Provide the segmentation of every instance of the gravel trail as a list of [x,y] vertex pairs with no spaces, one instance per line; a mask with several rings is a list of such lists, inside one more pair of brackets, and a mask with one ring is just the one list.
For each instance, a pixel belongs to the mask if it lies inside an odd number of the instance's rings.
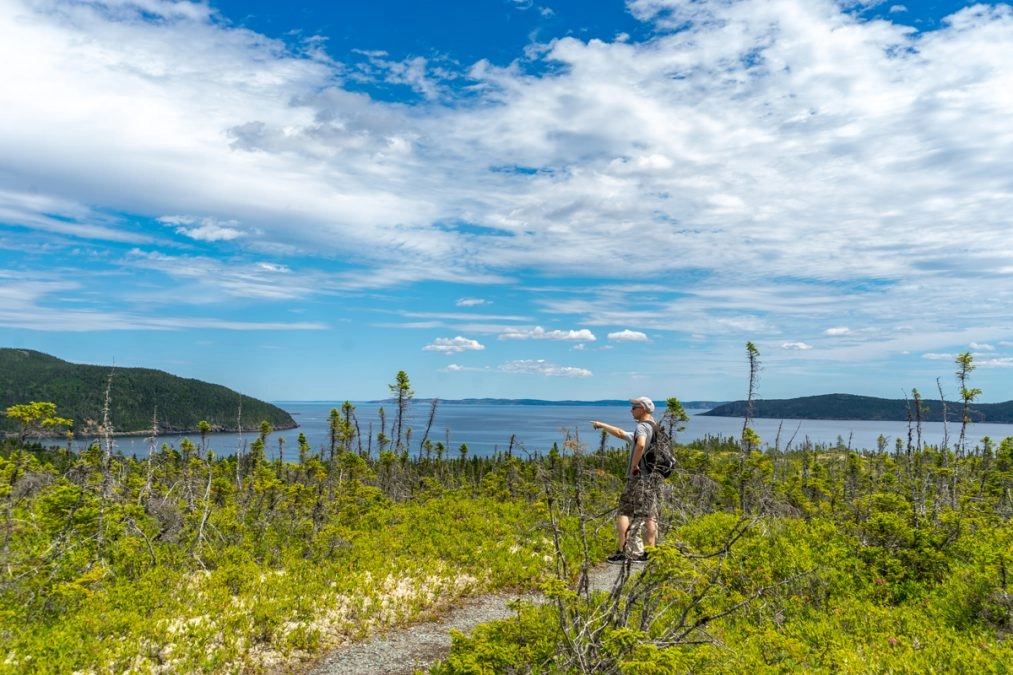
[[[461,605],[434,620],[403,627],[350,644],[328,654],[305,672],[314,675],[410,675],[420,670],[425,671],[433,663],[448,656],[451,644],[450,630],[455,629],[468,634],[479,624],[514,617],[514,611],[508,607],[509,603],[519,598],[538,600],[540,595],[489,594],[466,599]],[[589,578],[592,589],[609,589],[616,577],[620,568],[613,566],[601,565],[590,570]]]

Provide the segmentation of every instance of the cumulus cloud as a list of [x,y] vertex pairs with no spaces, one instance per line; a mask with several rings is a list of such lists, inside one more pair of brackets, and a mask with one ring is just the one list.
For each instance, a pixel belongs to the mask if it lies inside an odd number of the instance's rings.
[[625,329],[626,330],[609,333],[607,337],[609,340],[619,342],[647,342],[648,338],[646,334],[642,332]]
[[852,331],[847,327],[833,327],[825,330],[824,335],[831,337],[845,336],[851,334]]
[[437,338],[430,344],[423,347],[423,351],[434,351],[448,354],[455,354],[467,351],[480,351],[486,348],[476,340],[470,339],[461,336],[457,336],[453,338]]
[[804,342],[786,342],[781,345],[781,349],[796,351],[803,351],[807,350],[812,349],[812,346]]
[[571,341],[595,341],[597,337],[588,329],[574,330],[555,330],[547,331],[539,325],[533,328],[509,328],[498,337],[502,340],[548,340]]

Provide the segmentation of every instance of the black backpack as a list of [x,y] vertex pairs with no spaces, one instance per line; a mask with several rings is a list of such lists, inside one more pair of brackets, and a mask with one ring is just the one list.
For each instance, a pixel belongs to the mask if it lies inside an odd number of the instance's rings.
[[658,473],[666,479],[672,474],[676,464],[672,449],[672,442],[670,436],[661,425],[652,420],[648,420],[653,429],[652,439],[644,454],[643,460],[647,473]]

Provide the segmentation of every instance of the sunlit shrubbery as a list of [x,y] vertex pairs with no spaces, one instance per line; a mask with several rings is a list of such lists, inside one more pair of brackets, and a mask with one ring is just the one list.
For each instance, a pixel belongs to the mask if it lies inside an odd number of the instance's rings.
[[482,627],[469,636],[457,635],[452,654],[432,671],[438,673],[557,672],[611,673],[842,672],[958,672],[1007,673],[1013,660],[1013,601],[1009,586],[1013,551],[1010,462],[982,447],[959,459],[947,450],[926,449],[910,454],[860,453],[813,447],[790,453],[751,453],[743,463],[721,441],[678,449],[683,471],[670,480],[661,542],[646,567],[621,573],[610,593],[581,594],[568,584],[546,586],[549,604],[520,608],[518,619]]
[[0,448],[0,631],[5,650],[0,672],[256,672],[282,669],[378,630],[426,617],[466,595],[497,589],[544,589],[546,603],[519,606],[516,618],[457,636],[453,652],[434,672],[927,672],[1003,672],[998,664],[1013,664],[1013,603],[1008,582],[1013,562],[1013,440],[962,455],[934,448],[892,453],[809,447],[790,452],[740,453],[728,440],[712,439],[676,449],[682,469],[666,482],[660,546],[642,571],[626,570],[609,593],[590,593],[577,582],[613,548],[612,509],[622,485],[623,451],[589,451],[572,442],[536,458],[394,453],[366,456],[341,448],[318,455],[301,446],[296,462],[267,461],[268,428],[243,456],[218,458],[203,442],[156,450],[145,460],[118,456],[97,445],[80,454],[7,440]]
[[255,443],[250,455],[217,459],[206,449],[187,443],[179,451],[164,447],[143,461],[109,454],[98,444],[80,455],[7,441],[0,456],[0,501],[3,505],[3,576],[0,588],[0,630],[5,648],[2,672],[140,671],[206,672],[271,670],[374,632],[453,605],[460,596],[506,587],[531,587],[550,572],[555,553],[546,526],[546,495],[539,464],[508,457],[433,462],[399,461],[387,466],[349,452],[330,458],[309,454],[296,463],[267,462]]

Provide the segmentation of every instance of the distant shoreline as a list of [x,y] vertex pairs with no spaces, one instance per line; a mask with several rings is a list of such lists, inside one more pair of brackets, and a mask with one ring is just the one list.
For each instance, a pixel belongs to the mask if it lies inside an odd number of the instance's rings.
[[[151,429],[133,431],[115,431],[107,434],[101,433],[74,433],[72,440],[101,440],[107,436],[111,438],[121,438],[128,437],[132,438],[151,437]],[[241,430],[230,428],[216,428],[207,432],[207,435],[248,433],[259,436],[260,426]],[[197,429],[165,429],[160,431],[154,436],[155,440],[163,436],[175,436],[195,434],[199,436],[201,432]],[[40,441],[67,440],[66,432],[47,435],[40,435],[36,434],[26,439],[27,442]],[[291,426],[272,427],[272,432],[287,431],[299,428],[299,423]],[[0,438],[19,438],[19,432],[0,432]]]
[[[827,394],[787,399],[755,399],[750,407],[742,400],[729,402],[713,401],[680,401],[684,411],[705,416],[740,418],[794,420],[885,421],[909,421],[913,424],[934,421],[946,421],[960,424],[964,406],[962,402],[925,399],[919,401],[921,409],[920,419],[913,410],[914,401],[902,399],[887,399],[847,394]],[[509,399],[502,398],[424,399],[415,398],[411,401],[416,407],[435,403],[442,406],[503,406],[618,407],[630,405],[625,399],[605,399],[590,401],[575,400]],[[995,404],[974,402],[966,409],[971,422],[986,422],[1013,425],[1013,401]],[[294,405],[342,405],[331,401],[275,401],[275,406]],[[396,399],[353,402],[357,406],[375,406],[392,407],[398,404]],[[657,416],[665,413],[665,399],[655,398]]]
[[[428,404],[436,400],[441,405],[520,405],[543,406],[629,406],[629,401],[625,399],[581,400],[553,400],[531,399],[486,398],[444,399],[440,398],[412,398],[412,404]],[[305,405],[310,404],[330,404],[340,408],[341,404],[331,400],[271,400],[272,404],[278,406],[289,404]],[[710,409],[728,403],[725,401],[680,401],[685,409]],[[379,400],[349,401],[354,404],[362,405],[367,404],[384,405],[397,404],[397,399],[383,399]],[[654,399],[658,409],[662,407],[663,399]]]

